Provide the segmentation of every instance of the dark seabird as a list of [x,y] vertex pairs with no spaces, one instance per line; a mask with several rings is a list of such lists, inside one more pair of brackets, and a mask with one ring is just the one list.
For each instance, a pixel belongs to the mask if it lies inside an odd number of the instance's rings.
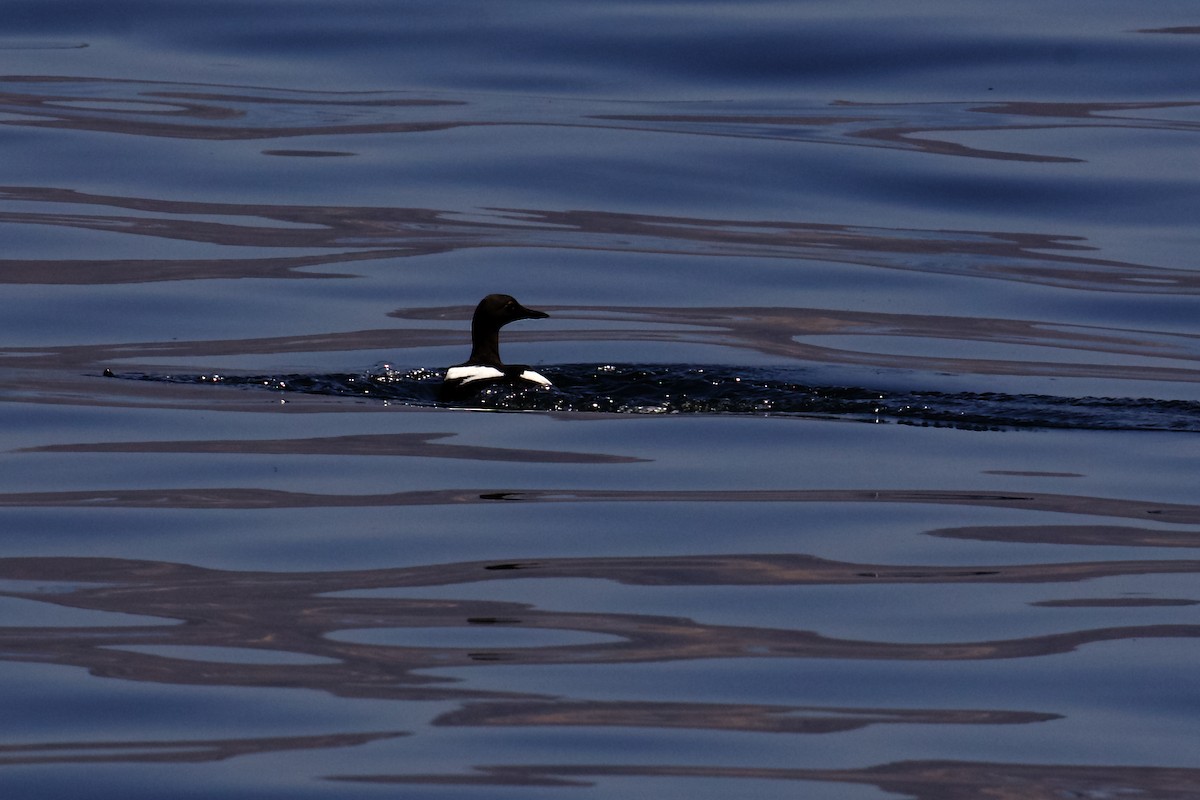
[[466,361],[448,369],[439,391],[439,401],[458,401],[468,398],[481,388],[501,383],[551,386],[550,380],[525,365],[506,365],[499,358],[499,329],[505,325],[516,320],[548,318],[547,313],[524,307],[510,295],[492,294],[482,299],[475,310],[472,320],[472,348],[470,356]]

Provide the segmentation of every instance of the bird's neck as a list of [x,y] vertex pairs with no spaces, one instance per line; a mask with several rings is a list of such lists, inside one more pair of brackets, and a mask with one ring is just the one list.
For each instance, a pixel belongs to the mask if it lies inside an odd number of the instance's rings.
[[502,364],[499,354],[499,341],[498,330],[481,330],[473,325],[472,332],[472,349],[470,359],[470,364],[489,365],[498,366]]

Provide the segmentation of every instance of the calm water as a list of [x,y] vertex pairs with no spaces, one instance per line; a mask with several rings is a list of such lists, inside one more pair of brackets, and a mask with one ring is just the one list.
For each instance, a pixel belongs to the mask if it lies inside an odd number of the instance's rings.
[[[885,798],[1190,798],[1200,795],[1200,498],[1199,21],[1194,2],[406,2],[6,3],[0,88],[0,794],[15,798]],[[471,308],[498,290],[552,315],[506,328],[504,354],[552,377],[554,390],[491,393],[464,409],[435,402],[440,370],[465,358]]]

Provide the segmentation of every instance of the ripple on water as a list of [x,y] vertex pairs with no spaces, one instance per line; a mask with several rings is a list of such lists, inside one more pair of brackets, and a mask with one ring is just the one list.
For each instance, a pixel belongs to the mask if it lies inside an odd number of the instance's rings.
[[[1056,396],[1052,395],[878,389],[859,386],[818,385],[806,382],[801,371],[794,370],[687,365],[564,365],[541,370],[554,382],[553,388],[504,385],[489,387],[461,407],[507,411],[587,412],[626,414],[662,414],[807,415],[892,423],[986,429],[1039,428],[1200,432],[1200,402],[1146,398]],[[280,392],[377,399],[382,402],[429,407],[444,405],[435,399],[443,373],[429,369],[398,370],[385,365],[363,373],[244,375],[127,373],[115,377],[170,383],[209,384]]]

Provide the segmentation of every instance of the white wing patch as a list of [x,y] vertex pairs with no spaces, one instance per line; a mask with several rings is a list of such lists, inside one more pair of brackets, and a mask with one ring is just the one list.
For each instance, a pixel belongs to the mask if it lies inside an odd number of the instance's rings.
[[[505,373],[501,370],[491,366],[456,366],[448,369],[445,376],[445,381],[462,385],[478,381],[501,379],[505,377]],[[532,370],[524,370],[518,378],[544,386],[552,386],[551,382],[540,374]]]
[[460,366],[449,368],[446,373],[445,380],[465,384],[481,380],[495,379],[504,377],[504,373],[500,370],[490,366]]

